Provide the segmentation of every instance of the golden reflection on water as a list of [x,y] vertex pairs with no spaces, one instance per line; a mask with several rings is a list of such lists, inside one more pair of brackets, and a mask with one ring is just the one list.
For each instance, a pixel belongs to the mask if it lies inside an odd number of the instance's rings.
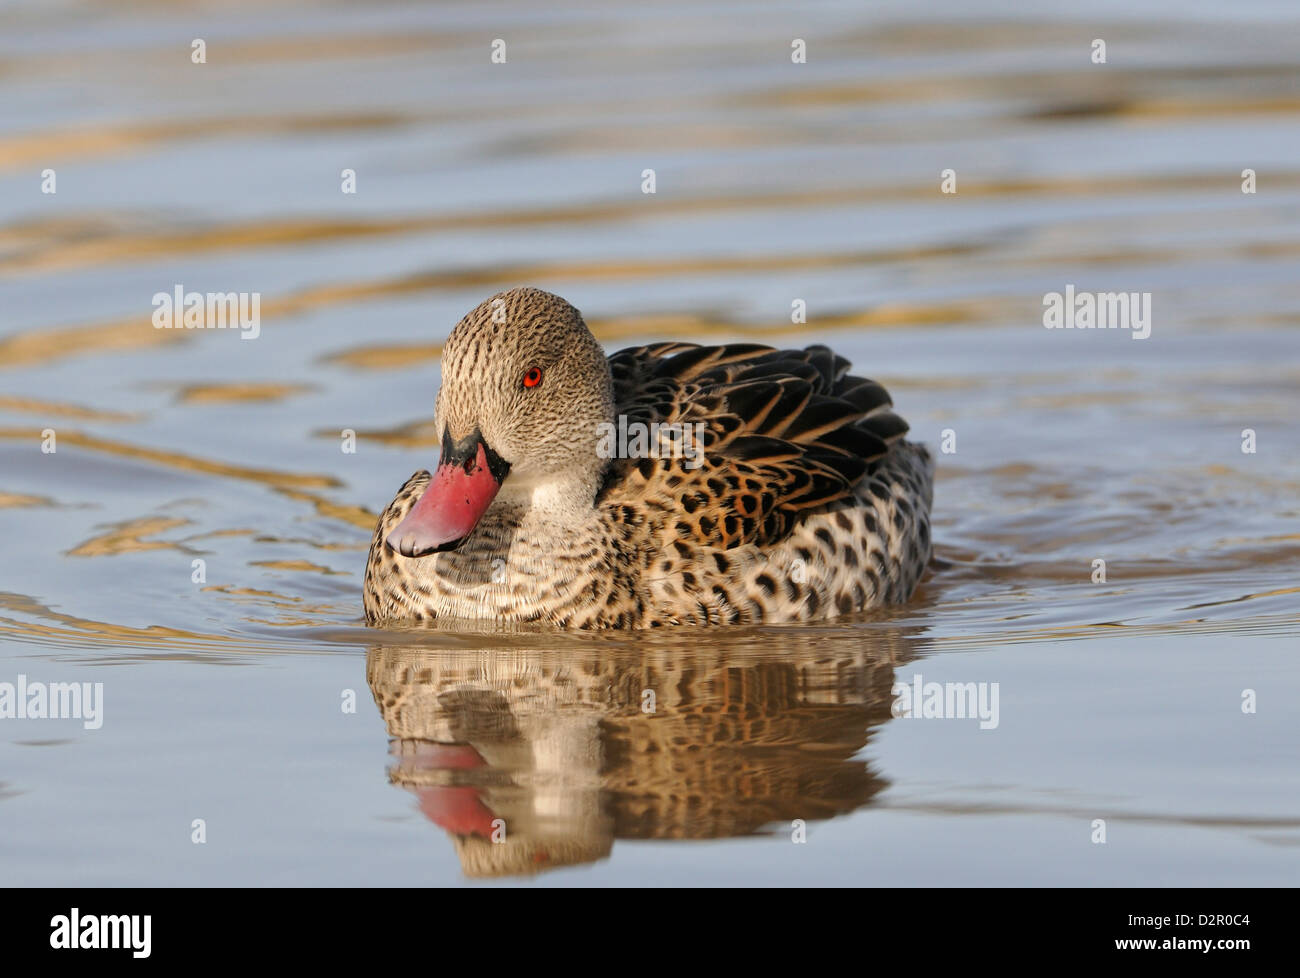
[[143,419],[141,414],[90,408],[73,404],[26,397],[16,397],[0,396],[0,411],[37,415],[46,418],[67,418],[76,420],[112,423],[126,423],[133,422]]
[[[427,233],[519,229],[541,226],[583,226],[617,223],[644,217],[644,206],[617,201],[603,201],[547,207],[522,207],[505,210],[479,209],[464,213],[435,213],[394,218],[279,218],[275,220],[215,223],[181,229],[135,226],[109,217],[39,218],[0,227],[0,274],[32,273],[137,262],[165,257],[297,247]],[[770,209],[791,210],[910,201],[919,204],[933,201],[933,188],[928,185],[849,185],[800,190],[721,193],[656,203],[654,220],[733,212],[746,215]],[[1174,173],[1158,177],[1135,175],[1005,179],[967,179],[960,185],[963,198],[1011,198],[1017,200],[1156,196],[1195,192],[1210,194],[1221,189],[1221,180],[1214,175]],[[1287,190],[1300,186],[1300,171],[1282,170],[1269,172],[1269,185]]]
[[115,655],[115,651],[144,649],[162,653],[156,657],[218,662],[224,654],[237,655],[253,651],[270,651],[266,647],[232,637],[228,634],[205,633],[156,625],[136,627],[88,619],[62,613],[25,595],[0,592],[0,608],[21,616],[16,618],[0,616],[0,635],[21,643],[39,642],[54,647],[66,646],[76,649],[94,649],[111,661],[128,661],[129,656]]
[[[332,476],[299,474],[236,465],[180,453],[101,438],[82,432],[59,428],[57,432],[57,443],[88,449],[124,459],[138,460],[155,465],[220,477],[256,482],[278,489],[316,489],[337,487],[342,484]],[[0,439],[39,445],[42,440],[42,429],[0,428]]]
[[232,382],[184,385],[177,393],[177,401],[186,404],[265,402],[276,402],[315,390],[313,386],[305,384]]
[[[635,264],[592,263],[548,264],[451,272],[434,272],[388,280],[337,284],[310,288],[291,296],[263,298],[261,313],[270,322],[311,310],[438,289],[480,288],[499,291],[515,282],[557,277],[576,279],[639,278],[777,269],[828,268],[869,263],[881,258],[857,254],[820,256],[748,258],[649,262]],[[0,340],[0,367],[31,366],[99,352],[145,349],[199,338],[203,333],[191,329],[153,329],[148,314],[104,323],[20,332]],[[833,313],[824,317],[826,329],[862,328],[1006,320],[1024,301],[969,300],[937,304],[894,302],[856,313]],[[597,339],[607,342],[638,334],[655,320],[639,316],[622,319],[592,320]],[[389,352],[361,350],[356,361],[370,368],[396,362]],[[734,330],[734,325],[701,321],[695,324],[690,335],[698,337]],[[757,335],[790,332],[787,322],[773,325],[747,324],[744,331]],[[440,344],[408,346],[430,358],[439,354]],[[913,249],[892,252],[888,260],[911,260],[921,256]],[[352,363],[345,354],[334,362]]]
[[69,552],[70,556],[93,557],[160,549],[172,549],[183,552],[193,552],[180,543],[150,540],[146,538],[190,523],[189,519],[146,517],[113,525],[110,529],[83,542]]
[[21,494],[6,492],[0,492],[0,508],[45,507],[54,505],[54,501],[48,497]]

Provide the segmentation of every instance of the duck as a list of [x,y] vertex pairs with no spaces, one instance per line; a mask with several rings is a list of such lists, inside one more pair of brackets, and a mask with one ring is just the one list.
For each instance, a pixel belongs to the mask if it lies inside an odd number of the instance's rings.
[[909,430],[882,384],[849,373],[851,363],[821,344],[791,351],[750,343],[707,345],[669,340],[606,354],[577,309],[557,295],[535,288],[513,288],[484,300],[457,324],[442,347],[442,381],[434,402],[434,430],[442,445],[436,468],[412,474],[379,517],[370,544],[363,584],[365,620],[378,627],[443,621],[495,626],[532,624],[563,629],[637,629],[676,625],[751,625],[824,620],[909,601],[928,565],[934,460],[927,446],[904,439]]

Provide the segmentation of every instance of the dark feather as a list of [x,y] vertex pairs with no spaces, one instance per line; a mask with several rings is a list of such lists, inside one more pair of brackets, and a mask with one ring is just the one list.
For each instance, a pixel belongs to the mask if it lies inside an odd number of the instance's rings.
[[727,548],[749,543],[767,545],[780,541],[795,524],[801,513],[852,496],[856,485],[889,450],[889,443],[908,429],[892,411],[888,393],[876,382],[847,375],[850,363],[823,346],[785,351],[758,345],[699,346],[682,343],[663,343],[620,351],[609,358],[617,413],[644,424],[704,423],[703,456],[697,468],[686,467],[687,459],[657,460],[614,459],[609,466],[600,500],[616,506],[624,492],[647,500],[661,494],[667,499],[693,498],[693,521],[679,518],[664,530],[679,538],[687,525],[697,542]]

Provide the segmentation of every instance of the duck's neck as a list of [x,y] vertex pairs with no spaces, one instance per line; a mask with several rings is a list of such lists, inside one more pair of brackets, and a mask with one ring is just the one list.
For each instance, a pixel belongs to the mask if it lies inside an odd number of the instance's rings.
[[595,518],[594,501],[599,484],[599,473],[571,473],[535,475],[512,473],[507,479],[484,517],[484,521],[515,524],[523,531],[549,526],[576,528]]
[[428,566],[428,585],[437,592],[436,613],[442,617],[469,618],[495,617],[508,621],[551,621],[566,625],[578,614],[602,612],[605,606],[591,597],[618,582],[606,566],[619,554],[604,543],[607,529],[602,511],[595,506],[596,481],[567,474],[561,479],[517,479],[513,471],[473,532],[458,549],[438,554]]

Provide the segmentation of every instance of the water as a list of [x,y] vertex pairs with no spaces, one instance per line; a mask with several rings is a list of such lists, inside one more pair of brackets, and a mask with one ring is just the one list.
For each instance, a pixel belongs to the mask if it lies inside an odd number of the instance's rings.
[[[0,681],[103,683],[102,727],[71,720],[0,720],[0,866],[9,884],[449,884],[488,878],[544,884],[1288,884],[1300,865],[1298,578],[1300,326],[1300,53],[1292,4],[1110,3],[1082,23],[1073,4],[953,3],[941,4],[731,4],[539,9],[527,4],[207,5],[8,3],[0,16]],[[524,283],[572,300],[609,348],[666,337],[831,345],[888,386],[916,436],[938,450],[934,570],[908,607],[816,626],[638,635],[525,635],[365,629],[360,618],[361,569],[374,515],[437,448],[430,421],[440,342],[463,313],[493,291]],[[1152,333],[1044,330],[1042,296],[1066,287],[1152,292]],[[262,335],[151,328],[151,296],[176,288],[262,293]],[[892,687],[920,682],[998,683],[997,723],[891,717]],[[808,64],[790,63],[794,37],[807,40]],[[793,299],[807,301],[808,324],[790,324]],[[207,64],[190,63],[193,38],[207,41]],[[489,62],[492,39],[507,41],[507,63]],[[356,170],[357,194],[340,193],[342,169]],[[1241,193],[1242,169],[1257,171],[1258,193]],[[957,194],[938,192],[945,168],[956,170]],[[1106,65],[1088,59],[1096,37],[1108,42]],[[641,194],[643,169],[656,169],[657,194]],[[40,193],[43,169],[56,170],[57,194]],[[480,839],[501,818],[505,844]]]

